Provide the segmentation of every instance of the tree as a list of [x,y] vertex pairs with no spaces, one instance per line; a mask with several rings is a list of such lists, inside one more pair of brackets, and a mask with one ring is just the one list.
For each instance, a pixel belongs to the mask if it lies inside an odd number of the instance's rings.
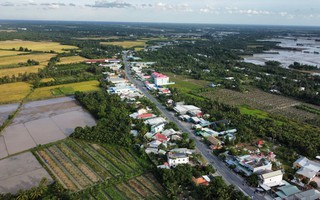
[[258,176],[256,173],[254,173],[245,179],[247,180],[247,181],[250,186],[257,187],[258,185],[258,179],[259,181]]
[[318,186],[317,182],[313,181],[312,180],[309,184],[310,186],[316,189],[318,188]]

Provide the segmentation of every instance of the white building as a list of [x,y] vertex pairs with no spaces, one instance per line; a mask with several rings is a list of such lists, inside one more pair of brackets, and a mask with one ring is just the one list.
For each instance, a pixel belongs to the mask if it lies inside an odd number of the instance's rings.
[[309,159],[305,157],[301,157],[293,163],[293,167],[295,168],[299,168],[299,170],[295,173],[297,174],[304,177],[308,178],[310,180],[314,178],[316,176],[320,176],[320,162],[309,160]]
[[170,167],[175,167],[180,164],[185,164],[189,163],[189,158],[186,154],[182,153],[175,153],[169,152],[167,155],[168,163]]
[[274,171],[262,174],[261,176],[260,174],[260,185],[266,186],[268,187],[272,187],[277,186],[282,184],[283,176],[283,174],[281,170],[276,170],[278,171]]
[[144,123],[152,126],[158,124],[166,122],[166,120],[162,117],[155,117],[157,118],[152,118],[145,121]]
[[180,114],[180,115],[184,115],[188,112],[199,112],[197,113],[201,112],[201,109],[195,106],[191,105],[178,105],[174,107],[174,111]]
[[152,126],[151,128],[151,132],[156,133],[163,131],[166,124],[164,121],[163,123],[157,124]]
[[152,76],[154,80],[154,83],[158,86],[167,85],[169,82],[169,77],[163,74],[157,72],[153,72],[155,73],[152,73]]

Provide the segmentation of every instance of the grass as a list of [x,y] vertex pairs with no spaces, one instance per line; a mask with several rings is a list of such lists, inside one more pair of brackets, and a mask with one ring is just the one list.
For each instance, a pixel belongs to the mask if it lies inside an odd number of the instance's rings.
[[242,105],[238,108],[240,109],[240,113],[242,114],[251,115],[256,117],[266,119],[264,118],[269,118],[268,115],[268,113],[261,110],[255,109],[250,108],[248,105]]
[[21,82],[15,82],[17,83],[12,83],[4,84],[0,85],[0,92],[1,90],[0,97],[0,104],[17,102],[23,99],[29,92],[31,88],[30,87],[31,85],[27,83]]
[[72,94],[76,91],[83,91],[83,92],[99,90],[99,82],[95,80],[93,81],[88,81],[76,83],[65,84],[53,86],[38,88],[29,96],[28,100],[36,100],[41,99],[52,98],[57,96],[68,95]]
[[82,62],[86,59],[80,56],[71,56],[69,57],[64,57],[60,58],[60,62],[56,63],[59,65],[64,64],[69,64]]
[[12,50],[10,49],[14,48],[17,50],[21,47],[30,49],[33,51],[40,51],[47,52],[52,51],[59,52],[59,53],[67,51],[67,49],[78,49],[78,47],[69,45],[61,45],[60,43],[54,42],[43,41],[39,42],[28,41],[18,40],[10,40],[6,41],[1,41],[0,44],[0,48],[3,49],[7,49]]
[[27,54],[28,52],[13,51],[5,50],[0,50],[0,57],[11,56],[21,54]]
[[122,46],[124,48],[130,48],[138,46],[141,47],[141,46],[145,46],[147,41],[149,40],[137,40],[135,41],[124,41],[108,42],[101,42],[102,45],[111,45]]
[[189,92],[193,90],[195,90],[208,86],[209,82],[208,81],[192,79],[186,77],[181,75],[176,75],[172,73],[164,73],[171,78],[169,80],[176,83],[174,85],[170,85],[171,88],[176,88],[184,92]]

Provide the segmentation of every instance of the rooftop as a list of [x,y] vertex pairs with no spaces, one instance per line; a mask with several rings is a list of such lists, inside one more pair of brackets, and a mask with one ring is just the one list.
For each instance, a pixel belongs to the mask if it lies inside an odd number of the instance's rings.
[[152,75],[156,78],[167,78],[169,77],[165,75],[157,72],[153,72]]

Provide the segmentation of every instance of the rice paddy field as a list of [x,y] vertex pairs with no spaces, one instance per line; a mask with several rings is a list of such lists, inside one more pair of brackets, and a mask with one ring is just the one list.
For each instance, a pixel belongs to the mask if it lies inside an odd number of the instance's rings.
[[12,56],[22,54],[28,54],[28,52],[13,51],[5,50],[0,50],[0,58],[4,56]]
[[4,57],[0,57],[0,69],[2,65],[4,67],[18,65],[18,63],[26,63],[28,59],[31,59],[40,62],[40,65],[46,65],[50,59],[52,57],[56,55],[57,54],[48,54],[42,53],[38,54],[34,54],[20,55],[8,56]]
[[28,98],[28,100],[37,100],[51,98],[57,97],[74,94],[74,92],[79,91],[86,92],[91,91],[100,90],[99,86],[99,82],[95,80],[91,81],[88,81],[76,83],[65,84],[52,86],[39,88],[35,89],[35,90]]
[[58,65],[65,64],[79,63],[84,61],[85,60],[87,59],[80,56],[71,56],[69,57],[64,57],[60,58],[60,62],[57,63]]
[[61,45],[60,43],[54,42],[45,41],[37,42],[30,41],[16,40],[9,40],[7,41],[0,41],[0,48],[2,49],[9,50],[14,49],[12,48],[18,49],[21,47],[30,49],[33,51],[40,51],[47,52],[52,51],[59,52],[64,52],[70,49],[78,49],[78,47],[69,45]]
[[15,102],[22,100],[30,91],[31,89],[31,85],[27,83],[21,82],[15,82],[17,83],[12,83],[4,84],[0,85],[0,104]]
[[12,68],[4,69],[0,69],[0,77],[8,76],[11,77],[14,75],[17,76],[20,74],[28,73],[26,74],[32,73],[36,73],[40,70],[38,69],[42,69],[46,66],[42,65],[38,65],[36,66],[22,67]]
[[108,42],[101,42],[102,45],[111,45],[122,46],[124,48],[130,48],[138,46],[140,47],[141,46],[145,46],[147,41],[149,40],[138,40],[136,41],[124,41]]

